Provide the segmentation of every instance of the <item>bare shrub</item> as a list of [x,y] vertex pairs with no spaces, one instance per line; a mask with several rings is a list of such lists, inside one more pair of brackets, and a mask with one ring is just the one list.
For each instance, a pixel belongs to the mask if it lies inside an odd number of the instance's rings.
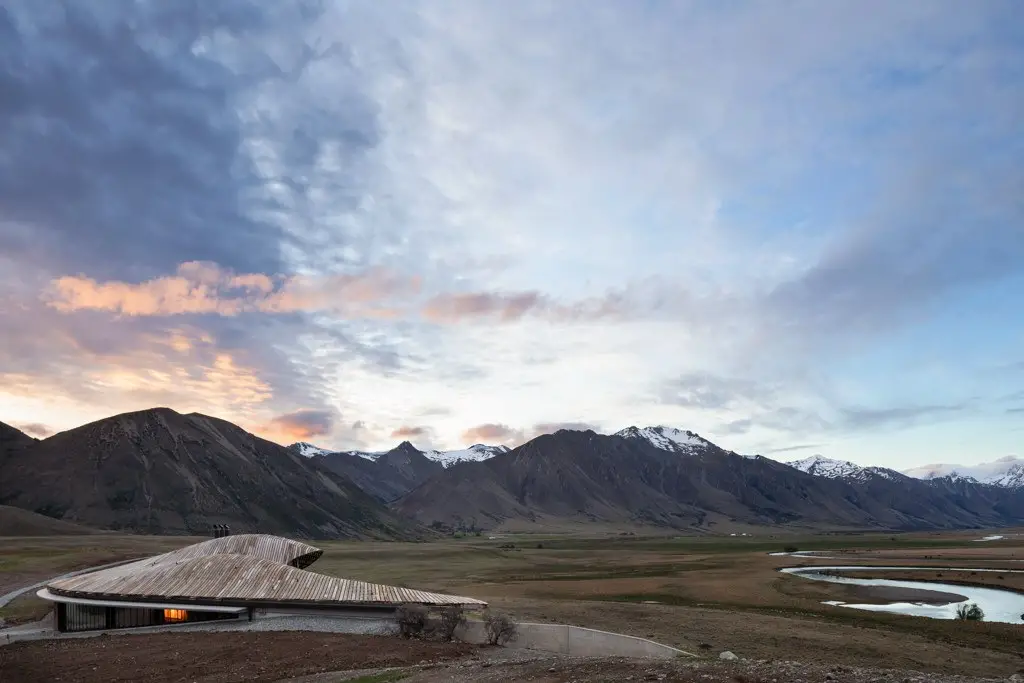
[[797,546],[793,545],[788,545],[784,546],[783,551],[787,553],[794,553],[799,552],[799,548]]
[[421,605],[411,604],[406,604],[398,607],[395,612],[395,622],[400,636],[407,639],[414,638],[422,638],[428,622],[428,618],[429,614],[427,609]]
[[434,629],[432,635],[439,640],[446,642],[452,641],[455,633],[458,628],[464,625],[467,621],[463,607],[455,605],[443,607],[439,610],[439,618],[438,623]]
[[517,626],[513,620],[506,614],[499,612],[494,612],[488,611],[484,617],[484,625],[487,643],[490,645],[504,645],[515,638],[517,634]]
[[966,621],[983,621],[985,617],[984,612],[981,607],[974,603],[964,603],[957,606],[956,619]]

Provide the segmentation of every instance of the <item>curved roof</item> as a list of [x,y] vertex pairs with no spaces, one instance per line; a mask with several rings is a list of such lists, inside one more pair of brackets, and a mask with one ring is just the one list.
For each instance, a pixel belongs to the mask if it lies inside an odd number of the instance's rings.
[[162,561],[180,561],[202,556],[221,554],[234,554],[269,560],[279,563],[301,568],[307,567],[321,557],[323,550],[304,543],[281,537],[264,534],[239,534],[212,539],[170,552],[156,558],[166,558]]
[[[87,599],[249,604],[254,603],[279,603],[391,606],[407,603],[442,605],[486,606],[485,602],[470,598],[415,590],[327,576],[293,566],[284,560],[301,561],[312,556],[315,560],[323,551],[280,537],[250,535],[215,539],[134,563],[55,581],[46,587],[55,595]],[[248,550],[247,554],[226,552],[232,545],[219,543],[234,538],[242,539],[234,545],[239,549]]]

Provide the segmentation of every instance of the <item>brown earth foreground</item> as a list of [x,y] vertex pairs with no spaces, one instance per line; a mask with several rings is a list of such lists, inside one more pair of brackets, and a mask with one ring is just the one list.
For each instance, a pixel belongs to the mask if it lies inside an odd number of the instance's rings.
[[14,643],[0,648],[0,680],[4,683],[32,683],[46,681],[60,681],[64,683],[138,683],[153,681],[172,683],[226,683],[267,682],[322,672],[403,666],[442,661],[465,656],[478,648],[460,643],[434,643],[367,636],[329,634],[305,632],[280,632],[276,633],[196,633],[108,636]]
[[1006,680],[825,664],[749,660],[722,662],[713,653],[696,660],[685,658],[667,661],[567,657],[542,653],[367,636],[289,632],[270,633],[212,633],[125,635],[17,643],[0,648],[0,680],[4,683],[55,681],[66,683],[146,683],[150,681],[207,683],[266,682],[289,683],[393,683],[400,680],[406,683],[598,683],[626,681],[663,681],[667,683],[802,683],[974,683]]

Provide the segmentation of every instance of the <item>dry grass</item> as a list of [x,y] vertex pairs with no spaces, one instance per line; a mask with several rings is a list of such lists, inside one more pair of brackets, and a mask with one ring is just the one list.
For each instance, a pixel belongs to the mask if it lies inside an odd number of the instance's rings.
[[38,622],[52,611],[52,604],[37,597],[33,591],[18,597],[0,609],[0,618],[9,626]]
[[102,535],[27,537],[4,537],[0,539],[0,593],[71,571],[92,566],[156,554],[192,543],[202,539],[182,537],[139,536],[112,534]]
[[[964,624],[829,607],[821,601],[850,599],[850,587],[813,582],[779,574],[777,568],[799,564],[833,564],[837,561],[767,556],[784,545],[831,552],[846,548],[841,563],[942,564],[997,566],[1022,556],[1024,542],[972,543],[980,534],[832,535],[738,538],[642,538],[608,534],[600,538],[502,534],[499,538],[473,537],[429,543],[320,542],[325,554],[312,568],[329,575],[473,596],[525,620],[563,622],[647,637],[695,652],[703,642],[748,657],[857,665],[886,665],[930,671],[1006,676],[1024,665],[1019,653],[1019,627],[1002,624]],[[79,567],[165,551],[197,539],[119,536],[103,538],[102,546],[90,538],[5,539],[0,584],[17,572],[48,576]],[[514,542],[514,550],[497,547]]]

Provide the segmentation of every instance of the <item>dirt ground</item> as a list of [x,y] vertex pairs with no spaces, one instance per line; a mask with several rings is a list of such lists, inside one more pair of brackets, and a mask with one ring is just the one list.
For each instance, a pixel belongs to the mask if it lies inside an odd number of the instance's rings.
[[[396,672],[384,680],[408,683],[615,683],[634,681],[661,681],[666,683],[969,683],[997,680],[1001,683],[1006,680],[942,675],[904,670],[853,667],[836,665],[809,665],[804,663],[784,661],[748,661],[722,662],[714,658],[697,660],[641,661],[618,658],[598,658],[586,659],[535,655],[502,661],[495,658],[465,659],[424,669]],[[300,683],[336,683],[346,678],[328,676]]]
[[221,634],[162,634],[114,636],[16,644],[0,648],[0,679],[5,683],[56,681],[67,683],[147,683],[151,681],[174,683],[230,683],[246,681],[290,683],[443,683],[605,683],[627,681],[663,681],[667,683],[811,683],[974,683],[999,679],[926,673],[915,670],[773,660],[720,661],[714,652],[699,658],[661,661],[614,658],[584,658],[453,644],[436,644],[368,636],[298,633]]
[[393,638],[300,632],[274,633],[195,633],[104,636],[46,641],[22,642],[0,647],[0,680],[4,683],[38,683],[44,681],[60,681],[64,683],[143,683],[149,681],[172,683],[240,683],[270,681],[322,672],[429,664],[466,656],[478,648],[460,643],[431,643]]

